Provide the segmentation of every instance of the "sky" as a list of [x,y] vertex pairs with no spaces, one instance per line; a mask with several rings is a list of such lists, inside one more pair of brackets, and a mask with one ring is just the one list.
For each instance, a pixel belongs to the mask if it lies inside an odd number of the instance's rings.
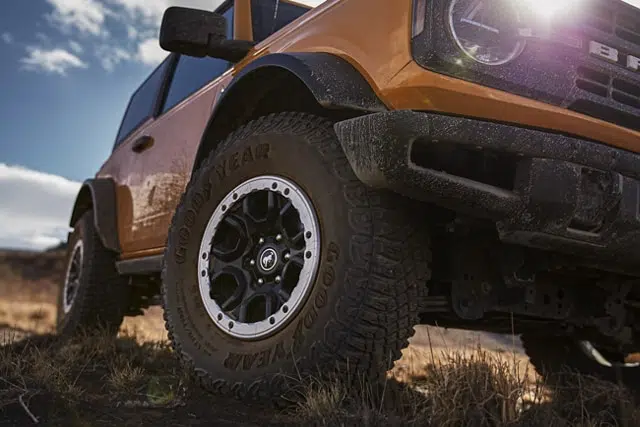
[[[168,54],[159,47],[157,36],[163,12],[170,6],[175,5],[214,10],[223,0],[11,0],[3,2],[3,10],[0,16],[0,163],[0,248],[29,249],[39,250],[53,246],[66,239],[68,222],[73,203],[82,181],[93,176],[110,154],[117,130],[130,95],[154,68]],[[309,0],[311,4],[322,0]]]

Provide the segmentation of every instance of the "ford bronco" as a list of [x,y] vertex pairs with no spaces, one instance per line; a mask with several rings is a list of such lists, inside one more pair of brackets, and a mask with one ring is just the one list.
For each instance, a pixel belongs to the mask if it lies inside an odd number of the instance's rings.
[[162,303],[169,336],[179,358],[210,391],[251,397],[276,395],[282,391],[282,373],[290,375],[331,365],[378,377],[399,357],[418,323],[519,335],[534,366],[549,379],[564,367],[613,380],[621,370],[629,386],[640,383],[640,368],[627,357],[640,349],[640,11],[627,0],[329,0],[314,8],[286,0],[238,0],[225,2],[214,12],[175,7],[165,10],[159,44],[170,53],[131,97],[108,161],[80,189],[70,220],[68,267],[59,298],[58,329],[63,336],[103,324],[115,334],[124,316],[135,315],[152,304]]

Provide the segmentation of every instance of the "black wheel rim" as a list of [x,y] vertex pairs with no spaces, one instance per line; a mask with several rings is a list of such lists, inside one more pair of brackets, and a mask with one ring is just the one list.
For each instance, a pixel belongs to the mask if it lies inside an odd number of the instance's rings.
[[319,253],[319,228],[317,218],[307,197],[295,183],[282,177],[264,176],[247,181],[228,194],[215,211],[202,238],[199,265],[199,277],[201,294],[205,307],[215,323],[229,334],[240,338],[251,339],[259,338],[276,330],[295,312],[310,289],[317,266]]

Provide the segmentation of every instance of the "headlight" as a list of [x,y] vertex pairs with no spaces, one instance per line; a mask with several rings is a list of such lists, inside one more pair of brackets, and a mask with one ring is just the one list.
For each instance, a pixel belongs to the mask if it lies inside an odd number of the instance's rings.
[[523,52],[528,38],[547,38],[556,22],[565,25],[580,11],[580,3],[584,0],[449,0],[448,13],[448,29],[458,48],[475,61],[488,65],[502,65],[515,59]]
[[458,46],[465,54],[474,60],[487,65],[499,65],[507,63],[520,55],[524,49],[526,42],[522,35],[526,31],[523,27],[523,21],[521,11],[518,7],[518,2],[513,0],[452,0],[448,9],[448,24],[451,35]]

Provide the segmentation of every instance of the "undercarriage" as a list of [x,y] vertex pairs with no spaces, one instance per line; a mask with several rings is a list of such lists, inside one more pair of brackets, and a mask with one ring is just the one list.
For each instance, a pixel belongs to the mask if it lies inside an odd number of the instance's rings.
[[578,340],[589,341],[601,349],[617,353],[633,353],[640,350],[637,316],[640,309],[640,283],[637,277],[599,269],[590,262],[564,254],[559,254],[502,243],[491,229],[477,222],[458,219],[438,224],[432,231],[434,242],[434,269],[421,314],[421,322],[439,326],[511,334],[520,334],[530,332],[572,337]]

